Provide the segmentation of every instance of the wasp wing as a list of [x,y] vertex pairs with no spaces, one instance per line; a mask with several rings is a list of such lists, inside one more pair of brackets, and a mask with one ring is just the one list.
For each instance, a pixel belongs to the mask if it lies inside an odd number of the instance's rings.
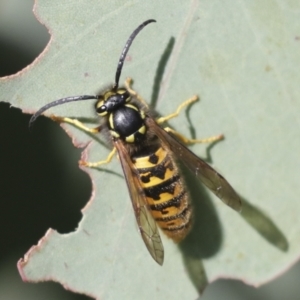
[[126,148],[121,140],[116,140],[114,144],[117,150],[129,191],[135,215],[141,235],[148,250],[151,255],[156,262],[161,265],[163,264],[164,256],[164,251],[163,246],[158,229],[156,223],[149,210],[144,191],[140,183],[139,175],[133,164]]
[[152,129],[161,141],[168,148],[173,152],[178,159],[182,160],[185,165],[200,179],[203,184],[207,186],[210,190],[226,204],[232,208],[237,211],[241,211],[242,206],[240,198],[233,188],[231,186],[224,177],[202,160],[170,134],[160,127],[155,120],[149,117],[145,120],[148,127]]

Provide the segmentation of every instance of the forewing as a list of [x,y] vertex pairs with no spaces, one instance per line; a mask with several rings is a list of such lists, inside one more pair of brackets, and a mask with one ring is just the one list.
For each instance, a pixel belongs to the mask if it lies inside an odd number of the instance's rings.
[[237,211],[241,211],[242,206],[240,198],[235,191],[223,176],[198,157],[191,151],[186,147],[174,138],[171,134],[167,133],[164,129],[159,126],[154,119],[148,117],[146,120],[147,125],[152,129],[161,141],[168,148],[174,153],[176,157],[182,161],[201,181],[205,185],[218,197],[226,204],[232,208]]
[[148,208],[144,191],[140,183],[139,176],[134,166],[122,141],[117,139],[114,143],[117,150],[129,191],[136,219],[138,224],[139,230],[147,248],[153,258],[158,264],[162,265],[164,258],[164,251],[163,246],[158,229],[156,223],[151,214]]

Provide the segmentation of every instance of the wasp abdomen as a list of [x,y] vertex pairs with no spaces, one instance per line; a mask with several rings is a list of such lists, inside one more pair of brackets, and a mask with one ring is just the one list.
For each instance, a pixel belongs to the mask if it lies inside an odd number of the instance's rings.
[[192,224],[192,212],[188,194],[185,189],[184,182],[173,158],[164,148],[160,147],[155,152],[137,157],[133,157],[135,166],[140,174],[140,180],[146,196],[149,207],[154,218],[160,227],[168,237],[172,238],[175,242],[179,242],[186,236],[190,229]]

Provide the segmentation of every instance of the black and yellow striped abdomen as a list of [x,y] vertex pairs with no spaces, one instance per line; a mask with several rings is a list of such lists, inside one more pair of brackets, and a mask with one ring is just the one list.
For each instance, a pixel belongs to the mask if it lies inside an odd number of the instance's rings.
[[188,194],[185,188],[185,185],[173,158],[165,149],[159,146],[150,154],[148,153],[137,157],[133,157],[134,164],[140,175],[140,180],[146,196],[152,214],[157,223],[167,236],[171,238],[176,242],[180,242],[187,234],[191,228],[192,222],[191,218],[192,212]]

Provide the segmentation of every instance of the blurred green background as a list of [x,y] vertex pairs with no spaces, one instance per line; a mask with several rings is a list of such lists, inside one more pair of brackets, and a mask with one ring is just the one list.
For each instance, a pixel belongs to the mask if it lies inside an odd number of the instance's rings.
[[[36,284],[23,283],[17,271],[16,263],[45,233],[49,227],[56,229],[61,233],[66,233],[74,230],[81,218],[80,210],[84,207],[90,196],[91,190],[91,183],[89,177],[77,167],[81,150],[74,148],[69,138],[59,126],[46,118],[40,118],[36,123],[31,133],[28,129],[29,115],[22,114],[20,110],[10,107],[8,103],[0,103],[0,210],[1,242],[0,253],[0,299],[10,300],[45,299],[90,299],[89,297],[75,294],[67,291],[58,284],[49,282]],[[37,21],[32,12],[34,0],[0,0],[0,77],[14,74],[30,64],[44,49],[50,38],[46,28]],[[285,274],[279,278],[257,289],[247,286],[241,282],[230,280],[218,280],[207,288],[201,299],[207,300],[216,299],[230,300],[241,299],[276,299],[300,299],[300,264],[298,263]]]

